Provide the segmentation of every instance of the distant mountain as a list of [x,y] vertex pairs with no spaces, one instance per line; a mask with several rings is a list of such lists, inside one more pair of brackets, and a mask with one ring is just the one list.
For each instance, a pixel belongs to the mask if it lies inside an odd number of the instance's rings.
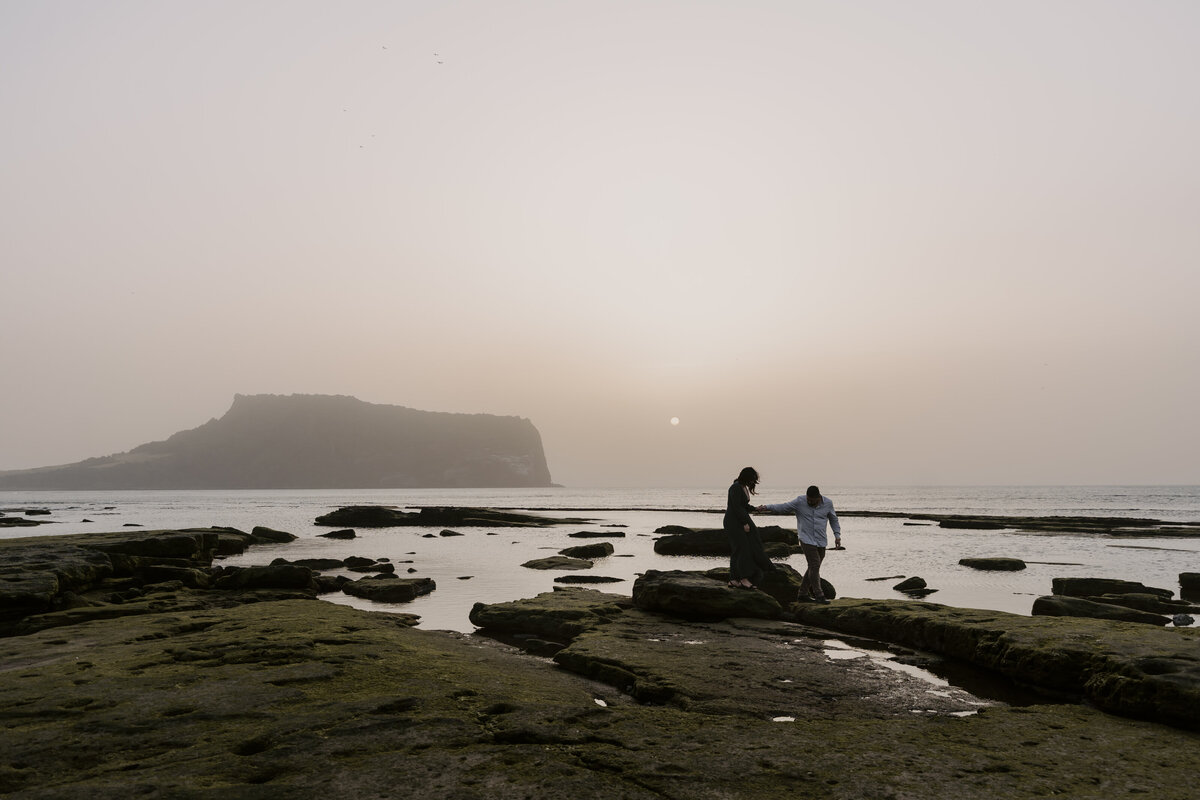
[[367,403],[348,396],[304,395],[237,395],[225,416],[126,452],[67,465],[0,472],[0,489],[306,489],[490,487],[543,487],[551,484],[540,435],[529,419],[481,414],[454,414]]

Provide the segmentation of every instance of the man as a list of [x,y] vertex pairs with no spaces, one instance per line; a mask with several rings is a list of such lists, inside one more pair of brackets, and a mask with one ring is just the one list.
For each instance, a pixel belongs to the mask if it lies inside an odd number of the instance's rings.
[[762,505],[758,507],[758,511],[794,511],[797,519],[797,530],[802,552],[807,562],[807,569],[803,577],[799,599],[827,603],[820,581],[820,567],[825,555],[827,543],[826,528],[827,522],[832,526],[835,538],[835,548],[841,548],[841,536],[840,523],[830,499],[822,496],[816,485],[808,487],[806,494],[786,503]]

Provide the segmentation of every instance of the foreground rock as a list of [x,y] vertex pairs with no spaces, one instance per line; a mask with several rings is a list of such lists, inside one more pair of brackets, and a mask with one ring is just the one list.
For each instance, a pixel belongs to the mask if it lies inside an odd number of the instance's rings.
[[1188,628],[1159,629],[1139,624],[1061,617],[1027,617],[1000,612],[955,608],[920,602],[843,600],[828,606],[796,606],[795,615],[799,621],[941,653],[1043,689],[1086,700],[1110,712],[1143,719],[1152,719],[1185,728],[1200,728],[1200,631]]
[[562,524],[581,524],[589,521],[581,518],[552,518],[538,515],[483,508],[449,507],[423,507],[417,512],[407,512],[388,506],[350,506],[340,508],[316,518],[315,524],[322,526],[355,528],[412,527],[418,526],[446,528],[458,526],[489,527],[544,527]]
[[1196,770],[1196,735],[1149,723],[1118,719],[1076,704],[1015,708],[987,704],[959,690],[936,689],[912,676],[879,666],[882,655],[832,659],[828,631],[778,620],[684,621],[638,610],[585,589],[541,594],[544,620],[574,607],[578,619],[573,641],[556,656],[558,667],[481,639],[412,629],[400,618],[307,599],[88,622],[65,636],[54,630],[0,640],[0,723],[6,733],[0,792],[21,798],[247,798],[412,797],[666,800],[729,797],[885,797],[948,800],[980,795],[996,800],[1041,797],[1186,796]]

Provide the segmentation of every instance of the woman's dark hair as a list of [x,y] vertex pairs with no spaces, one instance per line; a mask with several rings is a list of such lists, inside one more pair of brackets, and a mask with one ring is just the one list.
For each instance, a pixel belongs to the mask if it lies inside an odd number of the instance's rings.
[[736,481],[747,487],[751,494],[756,494],[756,486],[759,481],[759,476],[756,470],[751,467],[745,467],[740,472]]

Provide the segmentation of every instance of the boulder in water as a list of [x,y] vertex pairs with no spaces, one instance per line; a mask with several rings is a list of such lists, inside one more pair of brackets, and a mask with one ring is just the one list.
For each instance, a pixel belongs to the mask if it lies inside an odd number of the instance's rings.
[[614,554],[614,548],[612,544],[607,542],[600,542],[591,544],[569,547],[559,551],[561,555],[573,558],[588,559],[602,558]]
[[982,558],[963,558],[959,560],[958,564],[975,569],[989,571],[1018,571],[1026,569],[1026,563],[1021,559],[1006,557],[984,557]]
[[1169,621],[1167,617],[1121,606],[1095,602],[1081,598],[1063,595],[1052,595],[1037,598],[1034,602],[1031,612],[1033,616],[1068,616],[1141,623],[1162,626]]
[[1052,578],[1052,593],[1056,595],[1066,595],[1076,597],[1085,597],[1109,594],[1153,594],[1167,599],[1172,598],[1175,593],[1171,590],[1149,587],[1140,583],[1116,579],[1072,577]]
[[346,583],[342,586],[342,591],[350,595],[378,602],[408,602],[419,596],[432,592],[436,587],[435,581],[428,578],[400,578],[388,576],[380,578],[366,578]]
[[553,569],[580,570],[589,569],[595,565],[590,560],[561,556],[545,557],[524,562],[521,566],[532,569],[548,570]]

